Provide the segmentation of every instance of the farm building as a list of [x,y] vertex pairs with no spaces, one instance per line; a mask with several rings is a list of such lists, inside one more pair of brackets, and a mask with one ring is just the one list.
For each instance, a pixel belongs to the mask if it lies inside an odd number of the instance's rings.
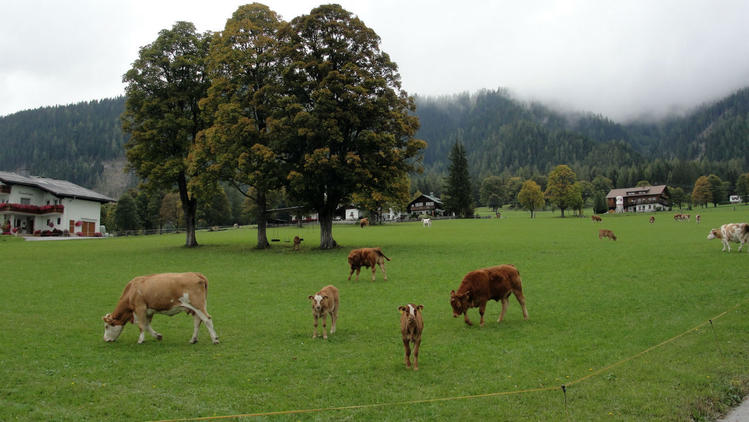
[[612,189],[606,197],[607,201],[608,209],[618,212],[648,212],[670,210],[671,206],[670,194],[666,185],[660,185],[656,186],[651,186],[637,187],[618,189]]
[[442,201],[430,195],[422,194],[410,202],[407,207],[407,213],[415,213],[433,215],[440,215],[444,212]]
[[13,173],[0,171],[0,226],[3,232],[30,235],[34,234],[49,235],[59,235],[67,231],[72,235],[92,236],[101,231],[100,224],[101,204],[116,201],[106,196],[66,181],[32,176],[28,177]]

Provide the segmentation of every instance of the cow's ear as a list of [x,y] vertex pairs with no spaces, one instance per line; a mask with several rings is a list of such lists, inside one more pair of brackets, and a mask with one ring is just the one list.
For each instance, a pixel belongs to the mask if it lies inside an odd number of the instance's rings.
[[419,310],[423,310],[424,306],[420,304],[420,305],[417,306],[418,311]]
[[312,294],[311,296],[310,294],[308,297],[309,300],[312,300],[313,298]]
[[471,295],[471,291],[469,290],[464,294],[464,298],[465,297],[468,299],[470,299]]
[[326,295],[322,295],[323,300],[324,299],[327,299],[329,297]]
[[399,311],[404,312],[405,312],[406,308],[403,306],[399,306],[398,309]]
[[455,295],[455,291],[453,290],[452,289],[450,293],[451,297],[454,297]]

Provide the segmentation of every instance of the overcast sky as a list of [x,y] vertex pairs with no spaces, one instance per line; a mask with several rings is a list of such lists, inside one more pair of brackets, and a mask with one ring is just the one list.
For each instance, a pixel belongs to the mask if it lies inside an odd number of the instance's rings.
[[[404,88],[411,95],[434,96],[504,87],[520,99],[540,101],[574,110],[599,113],[621,122],[638,116],[658,116],[687,109],[724,96],[749,85],[749,1],[631,0],[447,1],[425,0],[342,0],[337,3],[360,18],[381,37],[381,47],[398,64]],[[122,77],[136,57],[140,47],[154,41],[160,29],[169,28],[178,20],[193,22],[199,31],[219,31],[242,1],[216,0],[0,0],[0,116],[27,109],[123,95]],[[322,2],[302,0],[270,0],[263,2],[287,20],[308,12]]]

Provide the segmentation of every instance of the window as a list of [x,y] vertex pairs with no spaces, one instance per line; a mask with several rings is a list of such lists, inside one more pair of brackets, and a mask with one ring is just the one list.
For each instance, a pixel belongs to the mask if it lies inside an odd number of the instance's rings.
[[21,198],[21,202],[20,203],[24,205],[30,205],[30,198]]
[[59,216],[57,219],[57,224],[59,225],[61,223],[61,219]]

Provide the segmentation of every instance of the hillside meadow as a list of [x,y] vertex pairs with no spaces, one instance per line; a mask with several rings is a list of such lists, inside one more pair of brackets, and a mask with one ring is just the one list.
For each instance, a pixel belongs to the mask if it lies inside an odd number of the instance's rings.
[[[657,213],[655,224],[647,224],[651,214],[604,216],[602,223],[544,212],[531,221],[527,212],[506,211],[503,219],[437,220],[430,229],[416,222],[366,227],[334,225],[334,235],[341,247],[332,251],[318,251],[319,227],[269,229],[269,237],[281,239],[265,251],[254,250],[255,230],[243,229],[198,233],[199,248],[183,248],[184,234],[66,241],[27,242],[7,237],[0,239],[2,282],[0,310],[0,420],[166,420],[229,416],[250,420],[594,420],[712,420],[749,393],[749,253],[722,252],[719,240],[706,240],[709,229],[726,222],[749,222],[749,206],[700,209],[702,224],[672,221],[672,213]],[[222,344],[214,345],[202,326],[199,343],[191,346],[192,316],[154,316],[153,325],[165,338],[160,342],[147,335],[144,345],[136,344],[139,329],[129,324],[116,343],[104,343],[102,315],[112,311],[126,283],[136,275],[197,270],[209,279],[208,306]],[[518,302],[512,297],[505,320],[497,325],[500,303],[488,303],[485,327],[467,326],[450,312],[449,293],[469,270],[504,263],[516,264],[522,278],[530,319],[524,322]],[[418,372],[404,368],[397,307],[410,302],[424,305],[424,331]],[[312,316],[308,296],[329,283],[339,287],[341,305],[337,332],[326,341],[312,338]],[[364,269],[358,281],[347,281],[349,249],[377,245],[393,260],[387,263],[388,281]],[[613,229],[619,240],[598,240],[598,228]],[[290,241],[296,234],[304,238],[301,251],[293,252]],[[472,309],[469,317],[478,323],[478,310]]]

